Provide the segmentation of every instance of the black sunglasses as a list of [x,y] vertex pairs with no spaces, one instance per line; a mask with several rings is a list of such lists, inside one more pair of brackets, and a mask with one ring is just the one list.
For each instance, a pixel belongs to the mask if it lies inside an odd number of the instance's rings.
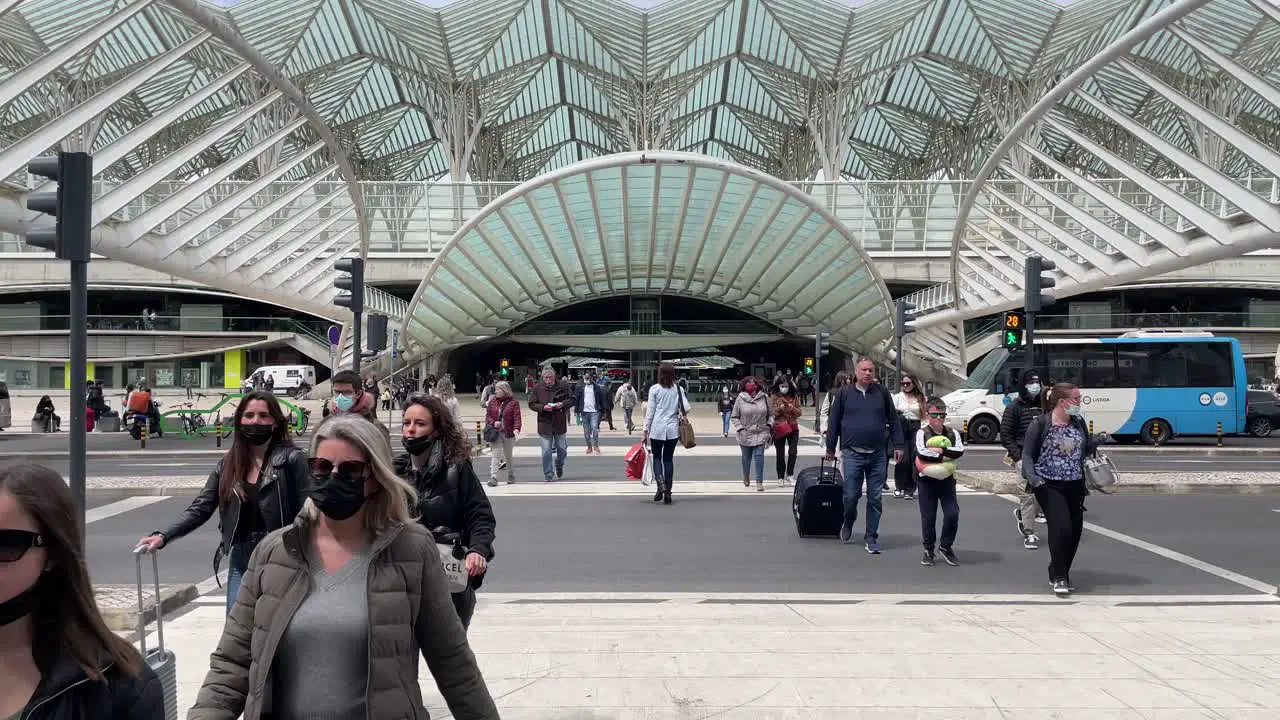
[[310,458],[308,462],[311,475],[316,478],[322,478],[336,474],[341,477],[350,479],[363,477],[368,466],[368,462],[360,461],[345,461],[336,465],[327,459],[321,458]]
[[0,563],[12,563],[23,557],[28,550],[34,547],[46,547],[45,539],[38,533],[31,531],[15,529],[0,529]]

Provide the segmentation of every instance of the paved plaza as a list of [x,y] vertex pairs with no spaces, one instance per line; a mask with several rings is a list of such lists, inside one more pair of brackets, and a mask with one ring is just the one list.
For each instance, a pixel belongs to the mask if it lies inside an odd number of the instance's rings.
[[[549,720],[898,718],[902,719],[1271,719],[1280,711],[1280,599],[1275,595],[1280,573],[1272,548],[1280,501],[1272,496],[1176,495],[1093,498],[1075,579],[1080,591],[1068,600],[1052,597],[1043,576],[1047,551],[1027,552],[1014,540],[1009,499],[973,489],[961,495],[960,567],[920,567],[915,506],[888,497],[881,535],[887,551],[877,558],[830,540],[799,540],[791,527],[786,492],[743,493],[740,484],[691,479],[673,507],[654,506],[634,483],[568,482],[550,497],[500,488],[493,499],[498,521],[497,553],[469,637],[504,718]],[[212,523],[160,553],[165,585],[196,584],[199,599],[169,617],[165,640],[177,651],[180,707],[192,704],[223,625],[224,601],[209,564],[215,533]],[[189,498],[95,493],[89,523],[91,571],[99,584],[129,583],[133,560],[118,550],[180,511]],[[434,718],[449,717],[425,670],[421,680]]]

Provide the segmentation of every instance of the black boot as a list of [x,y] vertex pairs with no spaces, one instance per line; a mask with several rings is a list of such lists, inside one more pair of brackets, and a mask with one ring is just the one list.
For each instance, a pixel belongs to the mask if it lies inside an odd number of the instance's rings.
[[664,491],[662,482],[660,480],[655,482],[656,486],[655,494],[653,498],[653,502],[659,502],[663,500],[664,495]]
[[663,493],[663,504],[668,505],[672,504],[672,497],[670,489],[665,489]]

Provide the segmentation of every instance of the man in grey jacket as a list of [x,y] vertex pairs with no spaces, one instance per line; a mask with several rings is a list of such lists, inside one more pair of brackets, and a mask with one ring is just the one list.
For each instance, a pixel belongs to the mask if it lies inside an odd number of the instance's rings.
[[878,542],[878,528],[882,513],[882,495],[887,479],[888,447],[892,445],[895,462],[902,462],[905,446],[902,426],[889,391],[875,381],[875,364],[870,358],[860,357],[857,364],[854,383],[839,391],[831,405],[826,443],[826,459],[834,462],[838,440],[842,448],[844,521],[838,535],[843,543],[852,543],[852,527],[856,520],[865,478],[867,498],[867,511],[864,545],[869,554],[880,554],[882,548]]

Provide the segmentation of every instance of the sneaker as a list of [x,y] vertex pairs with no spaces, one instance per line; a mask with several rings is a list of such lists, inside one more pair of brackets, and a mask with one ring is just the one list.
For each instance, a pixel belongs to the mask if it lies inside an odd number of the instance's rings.
[[556,479],[559,480],[563,479],[564,475],[564,471],[563,468],[558,468],[556,471]]
[[794,486],[794,475],[788,475],[785,479],[784,486]]
[[1046,524],[1047,521],[1043,513],[1038,513],[1035,520],[1036,524]]
[[865,543],[865,549],[868,554],[875,555],[881,554],[882,549],[880,544],[875,541],[870,541]]
[[1039,550],[1039,538],[1033,533],[1024,536],[1024,540],[1023,544],[1025,549],[1032,550]]
[[1056,580],[1052,582],[1052,589],[1055,595],[1060,596],[1066,596],[1070,594],[1071,590],[1068,584],[1065,580]]
[[910,492],[904,494],[905,500],[910,501],[914,501],[916,497],[914,493]]
[[852,524],[846,523],[841,526],[839,533],[839,539],[844,543],[849,545],[852,541]]
[[507,479],[507,484],[514,484],[516,483],[516,479],[512,476]]
[[921,565],[931,567],[935,565],[935,556],[933,552],[929,550],[925,550],[921,560]]
[[896,489],[895,488],[893,495],[895,498],[900,499],[904,497],[904,495],[903,491]]
[[958,559],[951,548],[939,548],[939,553],[947,564],[954,567],[959,565]]
[[506,469],[507,465],[507,461],[503,460],[499,462],[498,469],[501,470]]
[[498,482],[496,478],[492,478],[488,481],[488,485],[491,487],[496,487],[498,486]]
[[1013,514],[1019,533],[1024,536],[1028,534],[1027,530],[1022,521],[1021,516],[1020,508],[1015,507],[1013,510]]
[[549,483],[553,482],[553,477],[549,475],[544,477],[544,481],[545,483]]

